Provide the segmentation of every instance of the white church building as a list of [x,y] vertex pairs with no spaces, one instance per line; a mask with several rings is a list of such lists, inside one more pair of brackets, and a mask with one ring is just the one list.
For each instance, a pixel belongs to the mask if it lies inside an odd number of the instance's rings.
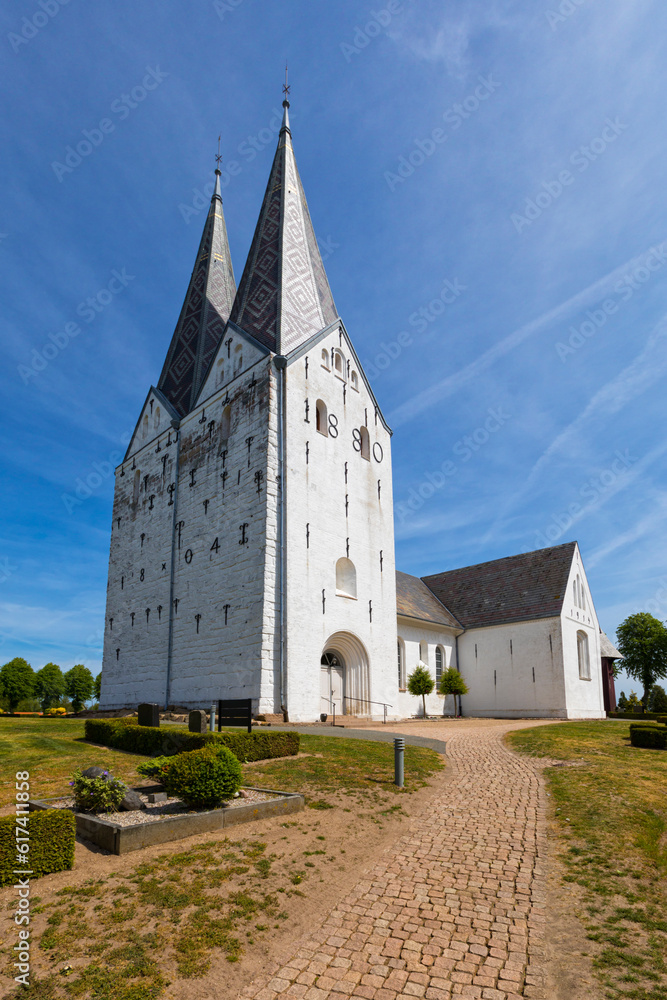
[[[251,698],[256,713],[281,713],[291,721],[315,721],[324,713],[393,718],[414,715],[421,701],[406,693],[407,676],[421,659],[436,677],[451,664],[460,669],[470,689],[463,710],[471,715],[594,718],[604,717],[599,628],[576,542],[421,579],[395,571],[390,432],[331,295],[296,164],[286,101],[278,145],[244,272],[236,288],[217,173],[216,185],[186,296],[158,383],[148,393],[125,459],[116,471],[105,628],[101,709],[124,708],[147,702],[201,708],[220,698]],[[434,693],[426,704],[430,714],[454,708]]]

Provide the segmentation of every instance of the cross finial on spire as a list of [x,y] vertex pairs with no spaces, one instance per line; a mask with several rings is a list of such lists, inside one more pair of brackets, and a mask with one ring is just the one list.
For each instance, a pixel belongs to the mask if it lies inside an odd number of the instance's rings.
[[221,173],[220,169],[220,165],[222,158],[220,151],[221,135],[219,135],[218,140],[218,148],[216,158],[215,156],[216,162],[216,175]]
[[290,107],[289,96],[291,88],[288,83],[288,65],[286,61],[285,74],[285,83],[282,88],[284,94],[283,107]]

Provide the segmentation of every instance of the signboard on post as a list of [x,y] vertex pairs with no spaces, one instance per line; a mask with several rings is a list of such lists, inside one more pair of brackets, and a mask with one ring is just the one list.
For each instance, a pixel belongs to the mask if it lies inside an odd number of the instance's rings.
[[247,732],[252,733],[252,727],[251,698],[246,699],[218,700],[218,717],[217,724],[218,732],[223,726],[234,727],[247,727]]

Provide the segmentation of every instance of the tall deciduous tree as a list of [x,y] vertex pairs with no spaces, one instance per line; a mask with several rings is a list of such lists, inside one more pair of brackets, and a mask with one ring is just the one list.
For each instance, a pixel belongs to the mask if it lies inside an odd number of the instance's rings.
[[99,702],[101,696],[101,680],[102,676],[101,671],[94,679],[93,697]]
[[461,714],[461,704],[460,700],[461,696],[468,693],[468,688],[463,678],[460,673],[455,667],[451,666],[442,674],[438,689],[439,693],[445,696],[450,694],[454,696],[455,715],[456,713],[456,696],[459,697],[459,714]]
[[7,701],[10,711],[14,712],[21,701],[33,695],[35,686],[35,675],[33,670],[26,660],[20,657],[16,657],[4,665],[0,671],[0,693]]
[[667,676],[667,629],[664,624],[649,613],[641,612],[629,616],[617,628],[617,646],[623,657],[622,668],[628,675],[641,683],[643,687],[642,703],[645,709],[648,704],[650,691],[657,680]]
[[48,663],[35,674],[35,692],[40,701],[42,711],[46,711],[50,706],[61,699],[65,693],[65,681],[63,675],[59,666],[54,663]]
[[412,673],[408,676],[407,683],[408,692],[414,696],[421,696],[423,703],[423,717],[426,718],[425,696],[433,691],[435,683],[426,665],[420,661],[417,665]]
[[64,675],[66,693],[72,701],[72,706],[75,712],[79,712],[83,707],[84,703],[91,698],[93,694],[94,682],[93,676],[89,669],[82,664],[76,664]]

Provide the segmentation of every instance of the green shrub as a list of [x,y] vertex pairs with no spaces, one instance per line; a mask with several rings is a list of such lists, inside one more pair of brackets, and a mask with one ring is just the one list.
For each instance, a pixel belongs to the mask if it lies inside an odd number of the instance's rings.
[[169,795],[178,797],[191,806],[197,808],[212,808],[233,797],[242,785],[242,774],[239,762],[233,753],[224,746],[210,747],[178,754],[170,764],[165,777],[165,786]]
[[630,738],[632,746],[641,748],[662,749],[667,749],[667,729],[658,725],[644,724],[646,725],[632,725],[630,728]]
[[[26,867],[32,872],[31,878],[39,877],[50,873],[73,869],[76,828],[76,821],[72,811],[65,809],[49,809],[30,812],[28,823],[30,850],[28,855],[29,863]],[[14,870],[21,867],[16,860],[16,816],[5,816],[0,819],[0,885],[12,885],[21,877],[14,874]]]
[[228,747],[240,761],[247,762],[296,755],[299,751],[299,734],[291,732],[258,732],[192,733],[184,729],[173,727],[140,727],[132,719],[86,719],[85,724],[85,738],[93,743],[149,756],[170,756],[211,745]]
[[167,767],[174,759],[174,757],[160,756],[138,764],[136,769],[139,774],[152,778],[159,782],[163,782],[165,777]]
[[104,777],[84,777],[80,771],[76,771],[70,784],[72,786],[76,809],[79,811],[96,814],[113,812],[117,811],[124,797],[127,787],[121,780],[110,777],[106,771]]

